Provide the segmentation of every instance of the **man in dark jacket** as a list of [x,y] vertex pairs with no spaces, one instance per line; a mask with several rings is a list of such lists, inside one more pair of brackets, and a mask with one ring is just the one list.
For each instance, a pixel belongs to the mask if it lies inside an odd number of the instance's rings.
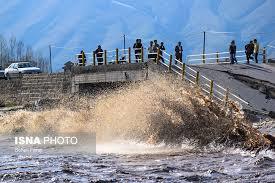
[[236,62],[237,64],[236,53],[236,48],[235,41],[233,40],[230,45],[229,47],[230,57],[231,64],[234,64]]
[[250,55],[252,55],[254,51],[254,46],[253,41],[249,41],[251,42],[245,46],[246,57],[247,59],[247,64],[251,63],[249,62],[251,61],[249,60],[254,58]]
[[[182,55],[183,49],[181,45],[181,42],[178,42],[178,44],[175,48],[175,54],[176,60],[177,60],[181,62],[182,62]],[[175,64],[177,64],[177,61],[175,61]]]
[[161,55],[160,60],[161,58],[162,62],[164,62],[164,60],[162,56],[163,56],[163,52],[165,49],[164,43],[162,41],[159,48],[160,50],[160,57]]
[[94,52],[97,58],[98,65],[103,65],[103,51],[100,44],[99,46],[98,44],[98,47]]
[[157,58],[157,53],[159,46],[158,42],[156,41],[158,40],[154,40],[153,48],[154,54],[155,61]]
[[137,62],[141,61],[141,52],[142,46],[141,39],[137,39],[136,42],[133,47],[135,51],[136,62],[139,63]]

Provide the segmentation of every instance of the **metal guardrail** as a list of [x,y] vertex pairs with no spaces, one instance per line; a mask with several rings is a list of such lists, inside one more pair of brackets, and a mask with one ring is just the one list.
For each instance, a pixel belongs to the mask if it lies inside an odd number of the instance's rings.
[[[229,63],[230,63],[230,52],[216,52],[216,53],[198,54],[192,55],[188,55],[186,59],[186,63],[190,65],[210,64]],[[238,63],[244,63],[247,61],[246,54],[245,50],[239,50],[241,51],[236,51],[236,58]],[[266,63],[266,48],[263,48],[259,54],[263,56],[263,63]]]
[[176,59],[173,60],[180,64],[177,65],[173,63],[172,55],[170,55],[164,51],[163,50],[164,55],[159,55],[158,58],[162,58],[167,62],[162,62],[158,59],[157,62],[163,65],[168,68],[168,70],[175,73],[180,76],[181,76],[182,80],[186,80],[192,84],[200,87],[202,91],[212,99],[214,99],[219,102],[224,102],[225,104],[229,102],[229,101],[233,101],[238,102],[242,107],[242,104],[249,105],[249,103],[240,97],[233,93],[227,88],[225,88],[220,85],[212,80],[201,74],[184,63],[183,63]]
[[[188,55],[186,61],[187,59],[187,64],[191,65],[196,64],[196,65],[201,64],[206,64],[204,63],[211,64],[228,63],[230,63],[230,53],[228,52],[218,52],[214,53],[202,54],[192,55]],[[236,59],[241,63],[246,61],[246,55],[244,50],[240,51],[237,51],[236,54]]]
[[[77,54],[75,56],[75,64],[82,65],[103,65],[121,63],[143,62],[144,60],[144,48],[133,49],[129,48],[127,49],[121,49],[109,50],[105,50],[102,52],[98,52],[97,55],[94,51],[93,53]],[[99,54],[103,56],[98,57]]]

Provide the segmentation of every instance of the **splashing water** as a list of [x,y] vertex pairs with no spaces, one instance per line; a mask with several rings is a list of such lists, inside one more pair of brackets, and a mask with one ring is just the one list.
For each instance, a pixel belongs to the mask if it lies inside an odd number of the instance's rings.
[[263,146],[266,143],[261,135],[246,123],[241,113],[237,111],[232,115],[228,115],[226,111],[203,97],[198,89],[190,87],[188,84],[161,76],[156,77],[150,80],[125,86],[110,92],[107,91],[93,97],[84,97],[74,100],[66,98],[59,104],[55,108],[36,112],[23,110],[8,114],[0,118],[0,134],[27,133],[42,133],[96,132],[98,142],[103,143],[110,142],[116,140],[128,140],[142,143],[151,144],[182,145],[182,143],[188,141],[200,145],[207,145],[214,142],[225,143],[232,145],[238,144],[247,148]]

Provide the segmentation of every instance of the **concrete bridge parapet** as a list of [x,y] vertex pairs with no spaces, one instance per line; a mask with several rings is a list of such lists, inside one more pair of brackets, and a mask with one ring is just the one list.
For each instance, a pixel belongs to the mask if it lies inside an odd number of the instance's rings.
[[75,93],[79,92],[79,85],[91,83],[91,84],[96,83],[103,83],[124,82],[129,82],[146,80],[148,77],[148,67],[147,63],[136,63],[132,64],[120,64],[108,65],[88,66],[84,67],[78,66],[73,68],[72,71],[71,93]]

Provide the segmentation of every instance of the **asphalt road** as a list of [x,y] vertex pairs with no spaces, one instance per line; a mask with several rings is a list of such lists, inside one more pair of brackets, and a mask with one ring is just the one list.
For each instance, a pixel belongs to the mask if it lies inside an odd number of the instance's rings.
[[[228,64],[213,64],[211,65],[205,64],[203,65],[190,66],[194,69],[198,71],[202,74],[213,80],[225,88],[229,88],[231,92],[232,92],[248,102],[249,102],[249,106],[242,106],[245,108],[257,110],[263,112],[275,111],[275,99],[269,98],[266,94],[262,92],[261,87],[260,89],[252,85],[251,81],[259,83],[264,86],[268,85],[270,87],[275,89],[275,69],[274,65],[264,64],[232,64],[234,65]],[[246,82],[246,77],[250,82]],[[243,78],[240,81],[239,77]]]

